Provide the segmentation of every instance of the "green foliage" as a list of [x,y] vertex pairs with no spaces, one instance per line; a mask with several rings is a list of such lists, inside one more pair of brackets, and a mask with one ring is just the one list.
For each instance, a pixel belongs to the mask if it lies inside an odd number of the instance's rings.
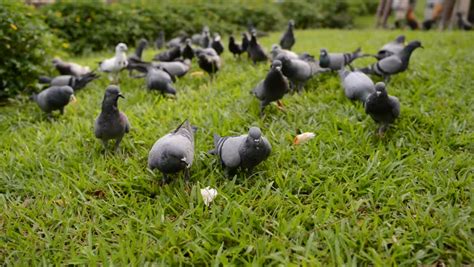
[[53,51],[58,50],[59,42],[53,35],[49,33],[49,29],[41,19],[34,9],[19,2],[9,1],[0,4],[0,78],[0,99],[2,99],[16,95],[20,92],[32,88],[39,74],[45,71],[45,67],[50,61]]
[[[211,82],[207,76],[188,75],[174,83],[178,91],[177,99],[144,90],[144,80],[131,78],[123,71],[119,87],[126,98],[119,101],[119,109],[127,114],[132,127],[121,143],[121,152],[104,154],[101,142],[93,136],[93,122],[99,113],[104,90],[109,83],[106,74],[77,93],[78,102],[67,106],[63,116],[49,121],[34,103],[20,102],[0,109],[0,261],[9,266],[63,265],[202,266],[458,266],[473,264],[474,254],[472,233],[474,127],[472,77],[474,62],[472,35],[461,32],[370,31],[317,30],[295,32],[297,40],[293,50],[317,55],[321,47],[329,47],[333,51],[350,51],[360,46],[369,54],[400,34],[405,34],[408,40],[419,38],[426,48],[414,51],[408,71],[392,77],[388,92],[401,100],[401,116],[382,139],[377,137],[375,124],[359,103],[353,103],[345,97],[337,73],[324,73],[308,82],[302,95],[285,95],[285,112],[272,105],[266,107],[264,119],[258,116],[259,102],[248,92],[268,73],[268,63],[255,66],[244,57],[235,60],[229,52],[223,52],[223,68]],[[161,175],[146,170],[148,152],[157,139],[176,127],[185,117],[199,128],[195,138],[196,152],[189,185],[185,185],[181,174],[167,186],[160,187]],[[254,125],[260,127],[273,146],[273,151],[268,160],[256,168],[252,174],[242,173],[231,179],[226,178],[217,159],[205,153],[213,147],[212,133],[227,135],[241,134]],[[199,190],[207,186],[217,188],[219,194],[209,208],[203,204]],[[314,132],[316,137],[300,147],[291,145],[297,129]],[[112,55],[111,51],[69,60],[90,66]],[[267,48],[278,40],[281,34],[275,33],[259,41]],[[363,67],[375,59],[367,58],[354,61],[354,67]],[[144,52],[144,60],[150,60],[157,51],[150,49]],[[194,61],[190,73],[201,71]]]

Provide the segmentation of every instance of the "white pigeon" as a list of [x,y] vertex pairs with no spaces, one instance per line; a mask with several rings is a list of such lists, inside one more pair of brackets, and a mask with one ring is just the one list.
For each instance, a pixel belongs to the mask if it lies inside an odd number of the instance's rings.
[[[109,77],[112,81],[116,81],[118,74],[120,71],[128,66],[128,62],[126,52],[128,50],[127,45],[123,43],[119,43],[116,47],[115,51],[115,56],[112,58],[104,60],[100,62],[99,63],[99,70],[103,72],[106,72],[110,74]],[[113,74],[113,80],[112,78],[111,74],[112,76]]]

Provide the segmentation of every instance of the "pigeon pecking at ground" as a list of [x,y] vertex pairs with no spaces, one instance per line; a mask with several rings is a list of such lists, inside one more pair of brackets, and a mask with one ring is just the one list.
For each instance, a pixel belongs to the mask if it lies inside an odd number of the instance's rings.
[[120,97],[124,98],[120,92],[119,87],[114,85],[110,85],[106,89],[102,103],[101,112],[95,121],[94,128],[94,133],[96,137],[101,140],[105,149],[107,149],[108,141],[114,139],[115,143],[114,149],[118,150],[120,144],[125,134],[130,131],[130,125],[127,116],[123,112],[119,111],[118,106],[118,98]]
[[76,101],[74,94],[74,90],[69,86],[52,86],[42,91],[38,94],[33,94],[31,99],[35,101],[42,110],[48,114],[48,116],[51,116],[52,111],[59,110],[60,114],[64,114],[64,107],[71,102]]
[[329,68],[332,70],[338,70],[342,67],[349,65],[356,59],[362,57],[369,56],[362,54],[360,47],[353,52],[351,53],[330,53],[325,49],[321,49],[320,52],[320,57],[319,61],[320,63],[320,67],[325,68]]
[[280,44],[281,48],[289,50],[291,50],[291,49],[295,43],[296,40],[295,39],[293,31],[294,26],[294,22],[295,21],[291,20],[288,22],[288,26],[286,30],[282,36],[280,40]]
[[369,74],[374,74],[380,76],[384,78],[386,84],[390,81],[390,76],[404,71],[408,68],[409,64],[410,58],[414,50],[420,47],[424,48],[419,41],[412,41],[399,52],[395,54],[385,58],[367,67],[359,70],[362,72]]
[[264,80],[260,81],[256,87],[252,91],[256,97],[260,100],[260,116],[262,116],[264,108],[272,102],[276,100],[280,107],[282,106],[280,101],[283,97],[289,90],[289,83],[287,79],[282,72],[282,64],[280,60],[275,60],[272,64],[270,70]]
[[179,172],[184,170],[184,177],[186,181],[189,181],[190,175],[190,169],[193,163],[194,153],[194,135],[196,128],[191,125],[188,120],[185,120],[178,128],[162,137],[155,142],[149,153],[148,160],[148,168],[152,170],[157,169],[163,173],[163,184],[168,183],[168,175]]
[[146,83],[147,89],[152,90],[157,90],[164,94],[169,94],[176,95],[176,90],[173,86],[173,78],[164,68],[160,67],[153,67],[152,65],[148,65],[147,68]]
[[404,35],[400,35],[393,41],[386,44],[380,49],[375,57],[379,60],[383,59],[384,58],[400,52],[405,46],[405,37]]
[[282,71],[285,76],[289,79],[298,92],[298,93],[302,93],[303,88],[306,83],[309,79],[313,77],[313,69],[311,65],[307,61],[299,59],[290,59],[285,55],[281,54],[276,58],[282,62]]
[[338,72],[340,77],[341,83],[345,93],[346,97],[352,100],[358,100],[364,103],[369,95],[375,91],[375,86],[372,80],[365,74],[361,72],[357,71],[351,71],[341,68]]
[[128,64],[126,52],[128,50],[127,46],[123,43],[119,43],[116,47],[115,52],[115,56],[112,58],[104,60],[100,62],[99,63],[99,69],[100,71],[108,73],[114,76],[109,76],[109,77],[112,81],[117,82],[118,80],[118,73],[125,68],[126,68]]
[[256,62],[267,61],[268,57],[265,52],[262,46],[257,42],[256,35],[252,33],[251,37],[247,50],[250,57],[254,64],[258,63]]
[[378,131],[379,136],[383,136],[384,132],[388,129],[389,125],[394,122],[397,117],[398,119],[400,112],[400,104],[399,99],[393,96],[389,96],[386,90],[385,84],[382,82],[380,82],[375,85],[375,92],[371,93],[368,97],[365,104],[365,112],[370,115],[375,122],[380,124]]
[[91,71],[89,67],[80,65],[72,62],[67,62],[63,61],[59,58],[55,58],[51,61],[55,67],[59,72],[62,75],[70,75],[78,77],[85,75]]
[[65,85],[72,87],[74,91],[80,90],[80,89],[84,88],[87,84],[95,79],[99,78],[99,75],[98,75],[93,72],[90,72],[80,77],[69,75],[63,75],[52,78],[44,76],[39,77],[39,82],[43,84],[48,84],[51,86],[67,86]]
[[238,168],[247,169],[250,173],[254,167],[269,157],[272,148],[266,137],[262,136],[261,130],[257,127],[251,127],[247,135],[222,137],[214,133],[214,144],[215,148],[208,153],[218,156],[225,169],[227,175],[233,175]]
[[208,48],[204,49],[200,49],[196,51],[196,55],[198,59],[198,65],[212,77],[221,67],[221,60],[219,56],[216,51],[212,48]]

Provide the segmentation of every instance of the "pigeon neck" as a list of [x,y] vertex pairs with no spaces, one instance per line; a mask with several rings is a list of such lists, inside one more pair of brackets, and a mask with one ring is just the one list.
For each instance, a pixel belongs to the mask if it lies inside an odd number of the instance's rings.
[[117,112],[118,114],[118,109],[117,100],[115,99],[116,100],[109,98],[105,98],[105,96],[102,105],[102,111],[108,113],[112,113]]
[[126,55],[125,52],[119,51],[117,51],[116,54],[116,58],[119,60],[124,60],[126,59]]
[[143,51],[146,45],[146,43],[140,43],[136,50],[135,55],[139,58],[143,57],[142,56]]

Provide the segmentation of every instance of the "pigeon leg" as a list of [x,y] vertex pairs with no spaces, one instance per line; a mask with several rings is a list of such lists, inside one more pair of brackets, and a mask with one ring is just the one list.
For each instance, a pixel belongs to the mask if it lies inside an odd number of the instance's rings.
[[102,139],[102,143],[105,150],[107,150],[108,142],[107,140]]
[[390,83],[391,77],[392,76],[386,76],[385,75],[384,80],[385,85],[388,85],[389,81]]
[[168,184],[169,180],[167,175],[163,173],[163,177],[161,182],[161,186],[163,186],[167,184]]
[[277,108],[282,111],[284,111],[284,106],[282,101],[281,100],[277,100],[276,104],[277,102]]
[[119,150],[119,146],[122,140],[123,136],[118,138],[117,137],[116,142],[114,148],[115,151],[118,151]]
[[260,110],[259,114],[261,118],[262,117],[264,116],[264,110],[267,105],[268,105],[267,102],[263,101],[260,103]]
[[383,124],[379,127],[378,132],[378,136],[381,138],[383,138],[385,133],[388,128],[388,124]]
[[188,184],[190,180],[190,168],[185,168],[184,172],[184,176],[186,184]]
[[225,172],[225,176],[230,179],[231,178],[232,178],[235,173],[235,170],[230,168],[226,167],[224,171]]
[[64,108],[63,106],[60,110],[60,114],[63,115],[64,113]]
[[300,94],[300,96],[303,92],[303,88],[304,84],[302,83],[298,83],[297,88],[298,94]]
[[348,64],[349,67],[352,72],[354,71],[354,67],[350,64]]

